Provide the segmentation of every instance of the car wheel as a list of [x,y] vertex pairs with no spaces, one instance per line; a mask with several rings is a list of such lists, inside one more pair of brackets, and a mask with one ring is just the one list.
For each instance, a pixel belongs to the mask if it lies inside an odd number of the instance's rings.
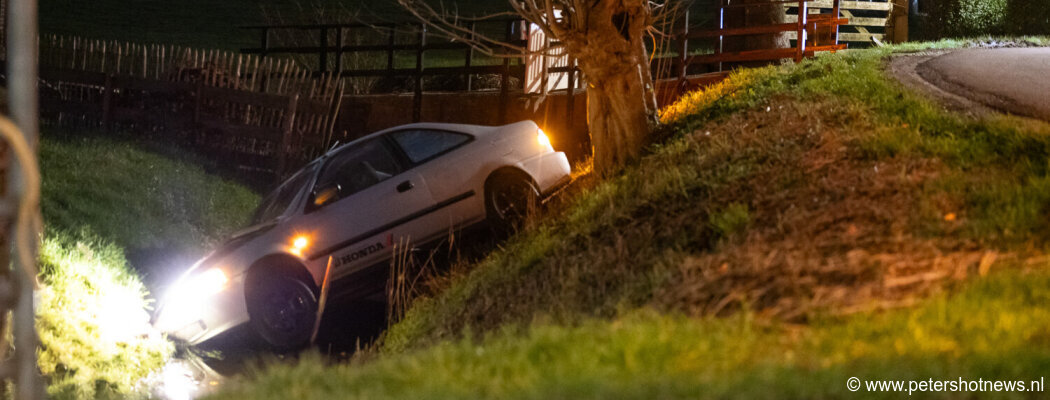
[[308,344],[314,327],[318,305],[318,300],[311,284],[296,276],[284,273],[270,273],[253,280],[248,301],[248,310],[255,330],[268,346],[277,351],[290,351],[300,349]]
[[532,181],[522,173],[507,173],[493,178],[487,187],[486,194],[486,207],[490,223],[498,229],[509,230],[518,228],[536,208],[539,202],[539,193]]

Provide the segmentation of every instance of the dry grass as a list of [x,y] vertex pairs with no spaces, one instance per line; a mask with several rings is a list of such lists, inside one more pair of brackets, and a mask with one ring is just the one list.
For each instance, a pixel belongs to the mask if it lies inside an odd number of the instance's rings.
[[699,141],[723,136],[739,149],[765,149],[764,165],[758,172],[713,196],[714,204],[744,203],[749,211],[749,227],[743,234],[723,240],[713,252],[693,252],[675,267],[674,278],[654,296],[654,303],[666,309],[683,310],[692,315],[724,315],[744,307],[764,316],[799,322],[816,313],[846,314],[862,310],[906,305],[940,290],[944,283],[987,271],[999,257],[996,252],[982,249],[977,243],[950,235],[931,238],[917,234],[917,228],[935,219],[948,231],[960,222],[955,215],[926,207],[922,196],[927,185],[947,169],[934,159],[898,157],[878,160],[864,158],[850,152],[850,144],[874,129],[862,115],[830,102],[800,103],[779,99],[762,109],[734,115],[691,135]]

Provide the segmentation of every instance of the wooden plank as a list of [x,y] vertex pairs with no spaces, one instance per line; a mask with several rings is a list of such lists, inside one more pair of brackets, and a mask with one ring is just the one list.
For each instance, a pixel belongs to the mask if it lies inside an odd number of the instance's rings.
[[[873,18],[853,17],[847,18],[848,22],[844,25],[861,26],[876,26],[881,27],[886,26],[888,18]],[[797,23],[798,17],[797,15],[787,15],[785,21],[792,23]]]
[[[487,74],[501,74],[504,69],[504,65],[480,65],[482,66],[460,67],[444,67],[424,68],[422,72],[423,76],[446,75]],[[357,77],[386,76],[390,75],[397,76],[412,76],[416,74],[416,68],[402,68],[389,70],[385,69],[347,70],[342,71],[341,76],[346,77]],[[523,65],[510,66],[516,75],[517,70],[523,70]]]
[[[890,2],[847,1],[840,1],[840,9],[849,10],[865,10],[888,11],[892,10],[894,4]],[[833,6],[832,1],[828,0],[820,0],[818,1],[811,1],[807,2],[808,7],[812,9],[831,9]],[[784,5],[785,8],[797,7],[797,5],[789,3]]]
[[686,38],[690,39],[705,38],[723,36],[738,36],[775,33],[793,31],[797,28],[797,16],[788,16],[795,19],[790,21],[795,23],[789,23],[761,26],[734,28],[730,28],[718,30],[697,31],[687,34]]
[[[767,61],[796,57],[797,48],[779,48],[777,49],[770,49],[728,53],[700,55],[688,57],[687,62],[690,64],[707,64],[721,62]],[[845,49],[845,45],[830,45],[826,46],[816,46],[806,47],[805,56],[810,56],[816,52],[840,50]]]
[[101,86],[105,84],[106,74],[95,72],[81,70],[63,69],[40,68],[40,78],[46,81],[55,81],[67,83],[87,85],[94,85]]
[[114,88],[129,90],[137,90],[151,92],[155,94],[175,94],[192,92],[196,88],[196,84],[159,80],[126,75],[124,76],[114,76],[113,81]]
[[170,112],[159,113],[153,108],[140,108],[114,107],[112,113],[112,119],[115,124],[122,124],[135,123],[149,126],[162,127],[166,130],[181,130],[193,128],[193,119],[191,114],[186,112]]
[[[412,44],[396,45],[383,44],[379,45],[362,45],[340,46],[293,46],[261,48],[243,48],[239,51],[244,54],[272,54],[276,53],[287,54],[317,54],[325,51],[330,52],[384,52],[392,50],[395,51],[410,51],[418,49],[418,45]],[[464,43],[454,42],[443,42],[441,43],[431,43],[424,46],[424,51],[437,50],[465,50],[472,47]]]
[[[840,32],[838,36],[839,42],[871,42],[871,36],[881,40],[884,38],[884,34],[878,33],[861,33]],[[793,41],[797,35],[793,32],[789,32],[784,35]]]
[[301,114],[305,114],[326,115],[330,113],[330,105],[322,101],[303,98],[299,100],[298,111]]
[[230,135],[242,138],[249,138],[274,142],[280,141],[282,135],[282,130],[278,128],[255,126],[243,125],[229,122],[217,117],[211,116],[202,116],[199,122],[204,129],[221,132],[225,135]]
[[99,121],[101,121],[102,109],[102,105],[100,104],[77,101],[59,99],[48,96],[42,96],[40,99],[40,108],[43,113],[60,113],[77,114],[97,116]]
[[234,103],[250,105],[254,107],[274,108],[281,109],[286,108],[288,101],[288,97],[274,94],[243,91],[239,90],[225,88],[204,86],[200,89],[205,100],[229,103]]

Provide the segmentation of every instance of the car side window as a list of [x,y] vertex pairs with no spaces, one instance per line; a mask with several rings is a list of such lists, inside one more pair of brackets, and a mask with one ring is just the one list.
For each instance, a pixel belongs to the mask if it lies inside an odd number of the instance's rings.
[[412,163],[417,164],[428,160],[462,145],[471,140],[471,136],[464,134],[445,131],[433,130],[404,130],[391,133],[390,135],[393,139],[401,148]]
[[398,174],[402,170],[388,146],[380,139],[374,139],[343,150],[331,157],[321,171],[314,189],[314,206],[321,206],[356,193]]

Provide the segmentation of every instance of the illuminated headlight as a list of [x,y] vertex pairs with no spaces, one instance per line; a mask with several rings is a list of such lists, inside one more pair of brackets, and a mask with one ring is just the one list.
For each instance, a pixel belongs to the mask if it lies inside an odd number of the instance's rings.
[[178,329],[201,318],[210,298],[225,289],[229,283],[229,279],[224,271],[218,268],[212,268],[200,272],[191,274],[182,279],[170,290],[165,299],[160,321],[165,328]]
[[553,152],[554,150],[552,146],[551,142],[549,138],[542,129],[537,129],[537,137],[538,143],[548,151]]

